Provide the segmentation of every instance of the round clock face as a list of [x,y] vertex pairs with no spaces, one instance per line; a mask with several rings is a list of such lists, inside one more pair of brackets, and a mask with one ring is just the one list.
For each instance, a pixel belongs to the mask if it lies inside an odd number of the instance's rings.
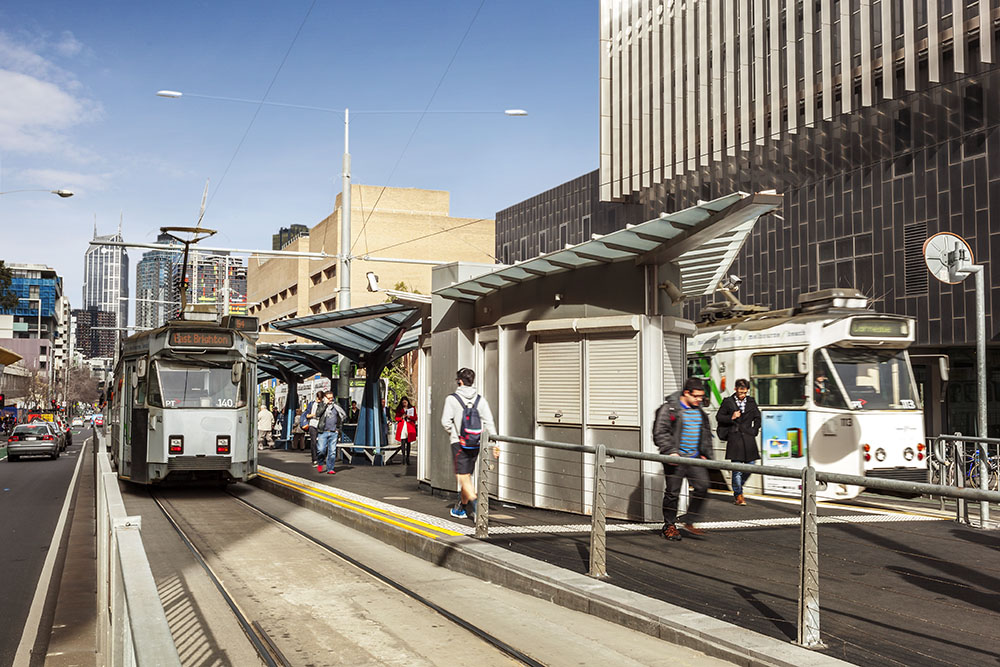
[[958,284],[964,280],[965,275],[956,275],[949,262],[949,254],[955,252],[964,253],[959,262],[960,266],[968,266],[974,263],[971,247],[962,237],[948,232],[940,232],[928,238],[924,245],[923,252],[926,264],[931,274],[940,281],[949,284]]

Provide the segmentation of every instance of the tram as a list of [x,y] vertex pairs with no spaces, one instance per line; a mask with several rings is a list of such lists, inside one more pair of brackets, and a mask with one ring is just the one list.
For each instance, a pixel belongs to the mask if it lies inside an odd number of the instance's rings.
[[248,480],[256,476],[256,420],[251,407],[256,377],[256,356],[257,318],[229,315],[219,319],[215,311],[193,306],[178,319],[156,329],[135,334],[125,340],[115,369],[110,405],[111,456],[119,478],[140,484],[203,480],[215,480],[225,483]]
[[[928,460],[920,401],[907,350],[914,341],[914,319],[868,311],[866,297],[856,290],[835,289],[803,294],[797,308],[777,311],[753,312],[752,308],[709,310],[706,317],[688,343],[688,374],[704,378],[714,409],[707,410],[713,417],[723,397],[732,391],[734,380],[747,378],[763,416],[758,443],[764,465],[800,468],[810,465],[821,471],[912,481],[927,481]],[[778,495],[799,495],[799,480],[764,475],[751,477],[751,490]],[[864,490],[854,485],[820,485],[819,495],[825,499],[850,499]],[[724,458],[725,442],[717,442],[716,458]]]

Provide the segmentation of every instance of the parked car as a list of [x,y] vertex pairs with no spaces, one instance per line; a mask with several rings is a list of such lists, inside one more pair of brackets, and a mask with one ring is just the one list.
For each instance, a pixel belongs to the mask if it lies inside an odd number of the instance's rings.
[[53,425],[49,422],[38,421],[28,424],[17,425],[9,437],[7,447],[9,462],[16,462],[21,456],[30,455],[47,455],[53,459],[58,458],[60,449],[60,437],[54,430]]
[[103,415],[95,415],[94,418],[94,425],[96,426],[103,427],[104,425],[104,419]]
[[71,424],[72,427],[82,427],[84,426],[84,422],[83,418],[79,417],[77,417],[72,419]]
[[64,438],[62,449],[64,451],[66,447],[73,444],[73,436],[71,428],[63,421],[58,418],[55,422],[58,427],[63,432]]

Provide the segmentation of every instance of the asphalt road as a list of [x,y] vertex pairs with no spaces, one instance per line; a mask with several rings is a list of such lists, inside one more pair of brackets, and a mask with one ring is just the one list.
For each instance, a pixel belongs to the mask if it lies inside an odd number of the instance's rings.
[[74,429],[74,443],[56,460],[45,458],[23,458],[13,463],[7,460],[5,442],[0,446],[0,566],[0,618],[4,619],[0,626],[0,665],[12,664],[35,592],[38,580],[81,448],[89,434],[89,429]]
[[[1000,535],[944,521],[910,522],[886,517],[887,521],[819,525],[821,633],[828,654],[860,665],[963,665],[1000,663],[996,632],[1000,617]],[[709,531],[703,539],[688,537],[679,542],[667,542],[657,534],[609,534],[607,539],[609,582],[772,636],[793,641],[796,637],[799,527],[761,526]],[[589,535],[506,535],[492,539],[507,548],[583,573],[588,567]],[[732,513],[728,500],[712,498],[705,509],[707,518]],[[755,514],[753,506],[746,508],[748,520]]]

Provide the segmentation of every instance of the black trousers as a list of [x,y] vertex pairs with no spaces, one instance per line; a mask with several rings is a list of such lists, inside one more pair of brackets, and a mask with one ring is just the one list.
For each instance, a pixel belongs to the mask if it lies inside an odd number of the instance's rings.
[[317,458],[317,447],[318,431],[316,427],[309,426],[311,427],[308,430],[308,436],[310,444],[311,454],[311,460],[315,462]]
[[665,486],[662,506],[664,521],[664,528],[677,522],[678,502],[683,479],[688,478],[690,493],[685,523],[691,523],[702,518],[701,511],[709,486],[709,474],[708,469],[684,464],[664,464]]

